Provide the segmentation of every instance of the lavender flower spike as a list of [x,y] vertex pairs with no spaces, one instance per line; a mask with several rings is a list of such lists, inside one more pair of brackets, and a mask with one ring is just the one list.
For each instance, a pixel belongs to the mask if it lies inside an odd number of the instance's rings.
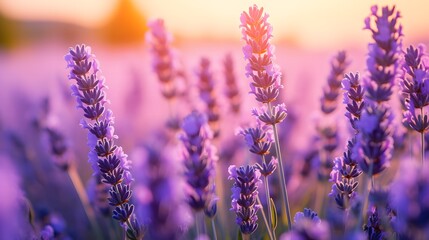
[[355,130],[355,133],[357,133],[357,128],[356,123],[360,118],[365,105],[364,98],[364,94],[365,92],[359,80],[359,73],[354,74],[350,73],[345,75],[345,77],[342,82],[343,89],[345,90],[344,95],[343,102],[346,106],[346,111],[345,115],[349,120],[353,129]]
[[267,13],[263,13],[263,8],[259,8],[255,5],[249,8],[249,12],[243,12],[241,15],[241,25],[243,38],[246,42],[247,45],[243,47],[244,58],[248,61],[246,68],[246,76],[251,77],[253,81],[250,85],[251,93],[255,95],[257,101],[264,103],[269,103],[275,101],[279,94],[279,90],[284,87],[280,82],[281,76],[280,69],[273,61],[275,57],[274,54],[274,46],[269,43],[272,36],[272,26],[267,21],[269,16]]
[[327,82],[327,86],[324,87],[323,91],[323,95],[321,99],[321,109],[323,113],[328,114],[334,112],[337,106],[337,99],[340,94],[341,85],[341,81],[343,77],[346,67],[350,64],[347,60],[347,56],[345,51],[340,51],[336,55],[331,62],[331,71],[328,77]]
[[258,169],[252,165],[242,166],[238,168],[234,165],[231,165],[228,169],[230,176],[227,178],[235,181],[232,188],[232,199],[231,206],[232,206],[230,210],[235,212],[237,217],[235,222],[240,226],[240,230],[244,236],[252,234],[256,230],[258,226],[257,221],[258,220],[257,213],[261,206],[255,203],[257,202],[258,188],[261,183],[260,177],[261,175]]
[[[371,15],[365,19],[365,25],[364,29],[369,29],[372,33],[372,38],[374,39],[374,43],[368,44],[369,52],[367,60],[367,68],[370,75],[366,82],[367,94],[368,98],[378,103],[384,102],[389,100],[392,94],[392,89],[397,72],[399,55],[401,53],[402,37],[402,27],[398,22],[398,20],[401,16],[398,10],[397,12],[394,5],[392,8],[387,7],[383,7],[381,11],[381,15],[378,15],[378,7],[375,5],[371,7]],[[371,23],[374,18],[375,28]]]
[[213,188],[214,184],[214,163],[217,159],[216,148],[211,143],[212,133],[208,125],[205,115],[195,111],[184,118],[182,125],[183,134],[180,137],[184,147],[183,156],[185,168],[185,175],[189,186],[188,193],[188,204],[197,212],[204,210],[211,212],[216,199]]
[[132,178],[129,168],[129,163],[127,156],[119,146],[115,145],[114,140],[118,137],[114,134],[113,119],[112,112],[105,106],[108,101],[104,89],[107,88],[99,67],[99,63],[91,52],[91,48],[84,45],[78,45],[74,48],[70,48],[69,53],[64,57],[67,63],[67,67],[71,69],[68,79],[77,81],[71,87],[73,94],[76,98],[77,102],[77,107],[84,111],[84,119],[81,120],[82,127],[88,129],[88,146],[90,147],[89,160],[95,175],[101,175],[103,182],[110,185],[109,196],[108,200],[110,205],[114,207],[113,214],[113,218],[119,221],[126,231],[127,239],[142,239],[142,233],[140,228],[134,215],[134,205],[129,203],[132,193],[130,186]]

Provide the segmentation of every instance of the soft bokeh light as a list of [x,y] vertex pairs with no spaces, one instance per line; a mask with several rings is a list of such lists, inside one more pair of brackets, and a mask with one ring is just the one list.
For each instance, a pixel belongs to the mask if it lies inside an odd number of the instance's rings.
[[[134,0],[135,3],[148,18],[163,18],[169,27],[176,35],[186,38],[236,40],[240,38],[239,23],[239,14],[253,4],[263,6],[270,15],[270,21],[275,28],[274,32],[276,41],[283,40],[301,46],[315,48],[336,46],[340,43],[349,45],[358,44],[368,40],[369,36],[362,33],[363,22],[355,19],[362,19],[368,15],[370,6],[376,3],[381,4],[397,5],[404,17],[403,22],[405,34],[413,40],[419,40],[427,37],[425,25],[429,19],[427,12],[429,8],[429,2],[424,0],[412,1],[400,0],[390,1],[386,0],[373,2],[369,0],[357,1],[334,0],[328,1],[313,1],[309,0],[297,1],[285,1],[281,0],[265,1],[257,0],[229,1],[225,0],[213,1],[185,0],[172,1],[166,0],[151,1],[145,0]],[[48,0],[31,1],[27,0],[3,0],[0,5],[3,12],[9,16],[20,19],[45,20],[53,20],[70,22],[89,27],[101,26],[108,18],[118,1],[110,0],[77,0],[73,1],[65,0],[52,1]]]

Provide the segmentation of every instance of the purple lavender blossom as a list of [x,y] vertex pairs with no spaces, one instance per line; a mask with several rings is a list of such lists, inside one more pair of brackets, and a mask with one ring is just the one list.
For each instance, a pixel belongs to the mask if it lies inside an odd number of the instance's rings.
[[213,190],[215,173],[214,170],[214,162],[217,161],[217,157],[216,148],[211,143],[212,133],[207,123],[206,116],[196,111],[194,111],[184,118],[182,125],[183,134],[180,137],[184,147],[183,156],[185,168],[185,175],[188,185],[189,185],[188,200],[189,205],[196,211],[201,211],[207,208],[212,208],[213,200],[215,198]]
[[200,66],[196,73],[199,80],[198,84],[199,94],[200,92],[200,97],[205,104],[205,110],[211,130],[213,131],[213,137],[216,138],[220,133],[219,121],[220,117],[220,112],[217,100],[216,99],[216,94],[214,89],[215,85],[215,82],[213,78],[213,75],[210,69],[210,60],[207,58],[202,58],[200,62]]
[[360,119],[355,123],[359,132],[356,138],[356,143],[354,147],[354,152],[352,157],[357,160],[361,169],[370,176],[376,175],[384,170],[389,165],[393,149],[392,126],[392,115],[389,109],[382,105],[375,106],[372,103],[367,105]]
[[64,57],[67,63],[67,67],[71,68],[69,76],[69,80],[76,80],[76,83],[71,86],[72,91],[77,101],[77,107],[83,109],[85,118],[81,120],[82,127],[88,129],[88,146],[90,147],[89,160],[95,175],[101,175],[103,182],[110,185],[108,202],[114,208],[112,217],[120,222],[124,228],[129,239],[138,239],[142,238],[142,233],[135,219],[134,213],[134,205],[129,203],[132,193],[130,184],[133,179],[129,170],[129,163],[127,156],[119,146],[115,145],[114,141],[117,137],[114,132],[112,111],[105,106],[108,101],[104,90],[107,86],[101,73],[98,62],[95,57],[91,52],[91,48],[84,45],[78,45],[74,48],[70,48],[69,53]]
[[340,94],[341,84],[345,71],[349,63],[347,60],[347,56],[345,51],[340,51],[336,55],[331,62],[331,71],[327,79],[327,86],[324,87],[323,91],[323,95],[321,99],[321,109],[323,113],[328,114],[334,112],[337,107],[337,99]]
[[274,124],[282,122],[286,116],[286,109],[284,104],[280,104],[272,109],[270,104],[278,98],[280,90],[284,87],[281,83],[281,74],[279,66],[274,63],[275,56],[274,53],[274,46],[269,43],[272,36],[272,27],[267,20],[269,15],[263,12],[263,7],[259,8],[255,5],[249,8],[249,12],[243,12],[240,19],[243,38],[247,45],[243,47],[244,58],[248,61],[246,67],[246,76],[252,78],[250,85],[250,93],[254,95],[257,101],[263,103],[268,104],[269,107],[264,108],[261,113],[254,111],[262,121],[268,124]]
[[318,217],[316,212],[315,212],[310,209],[305,208],[303,212],[297,212],[294,218],[294,225],[291,231],[281,235],[280,240],[304,240],[308,239],[321,240],[326,240],[331,239],[330,234],[329,226],[327,222],[323,221]]
[[147,32],[146,37],[146,42],[148,42],[150,46],[153,57],[153,68],[158,77],[158,78],[161,83],[161,91],[163,96],[167,99],[174,99],[177,95],[177,88],[175,84],[174,80],[176,73],[175,60],[176,54],[171,46],[172,39],[172,35],[167,32],[164,25],[164,21],[161,19],[156,19],[149,22],[148,24],[150,31]]
[[236,114],[240,112],[241,102],[240,92],[237,83],[236,77],[234,71],[234,64],[233,59],[231,54],[227,54],[223,62],[224,69],[225,83],[226,87],[225,88],[225,94],[229,101],[231,111]]
[[[424,113],[423,108],[429,104],[429,70],[425,63],[428,59],[425,53],[425,49],[423,45],[420,45],[418,49],[411,46],[407,49],[404,57],[404,61],[402,65],[403,73],[401,77],[400,85],[404,96],[406,110],[404,114],[403,122],[406,124],[412,129],[418,132],[423,133],[427,131],[429,127],[429,122],[427,113]],[[416,111],[416,109],[420,109],[420,112]]]
[[378,212],[376,207],[371,207],[371,208],[368,214],[368,221],[364,228],[365,233],[366,231],[367,239],[372,240],[379,240],[386,239],[386,234],[381,227],[381,223]]
[[353,129],[355,130],[355,133],[357,133],[357,128],[356,123],[360,118],[363,110],[365,106],[364,95],[364,89],[359,81],[359,77],[358,73],[354,74],[350,73],[345,75],[345,77],[342,82],[343,89],[345,90],[344,95],[343,102],[346,106],[347,111],[345,115],[349,120]]
[[257,202],[258,188],[261,183],[260,177],[261,175],[259,171],[256,167],[251,165],[243,166],[238,168],[234,165],[231,165],[228,169],[229,175],[228,179],[235,181],[232,188],[232,192],[231,211],[235,212],[237,217],[236,222],[240,227],[241,233],[245,235],[249,235],[253,233],[258,227],[257,220],[258,220],[257,213],[261,206],[256,203]]
[[[386,6],[381,9],[381,15],[378,14],[378,7],[375,5],[371,7],[371,15],[365,19],[365,29],[371,30],[374,43],[368,44],[369,52],[367,60],[367,68],[369,72],[369,76],[365,83],[368,98],[373,101],[379,103],[384,102],[389,100],[392,94],[392,90],[397,72],[399,55],[401,53],[402,37],[402,27],[398,22],[398,20],[401,16],[399,11],[396,11],[395,6],[391,8]],[[372,21],[375,21],[375,26],[372,26]]]
[[389,194],[391,206],[397,213],[393,221],[393,228],[402,236],[409,236],[405,239],[418,239],[423,236],[427,236],[429,227],[429,203],[427,200],[429,197],[429,170],[427,165],[421,166],[414,161],[410,161],[407,159],[400,164],[399,172],[389,188],[390,189]]
[[[189,226],[192,219],[189,207],[186,201],[186,195],[183,190],[185,187],[185,180],[181,171],[181,163],[177,157],[177,151],[163,141],[157,141],[153,144],[144,146],[137,149],[133,152],[133,157],[140,174],[136,178],[136,200],[140,204],[137,204],[136,210],[143,219],[147,228],[147,237],[151,239],[181,239]],[[159,139],[166,138],[161,136]]]

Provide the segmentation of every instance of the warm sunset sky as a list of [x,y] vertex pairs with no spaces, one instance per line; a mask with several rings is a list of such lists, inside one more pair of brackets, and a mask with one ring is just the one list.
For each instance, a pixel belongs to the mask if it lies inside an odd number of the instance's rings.
[[[176,34],[189,37],[231,39],[240,39],[240,32],[238,28],[240,13],[255,3],[259,6],[263,6],[270,15],[269,21],[274,27],[275,39],[285,38],[307,47],[319,47],[334,46],[341,42],[357,43],[368,39],[370,34],[362,33],[363,19],[370,13],[370,6],[376,3],[381,4],[396,4],[403,16],[404,31],[408,37],[419,40],[418,37],[427,37],[429,33],[429,0],[401,0],[391,1],[381,0],[377,1],[363,0],[267,0],[167,0],[135,0],[136,5],[150,18],[164,18],[169,29]],[[0,0],[0,10],[9,16],[22,19],[60,20],[87,26],[96,26],[101,24],[107,17],[119,0]]]

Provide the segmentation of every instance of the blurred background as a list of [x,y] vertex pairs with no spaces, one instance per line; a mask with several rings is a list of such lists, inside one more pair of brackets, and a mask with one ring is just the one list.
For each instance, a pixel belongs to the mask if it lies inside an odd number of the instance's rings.
[[[396,6],[402,14],[401,22],[404,34],[404,46],[421,43],[429,45],[429,1],[423,0],[370,1],[366,0],[355,1],[337,0],[324,1],[246,0],[235,1],[223,0],[214,1],[202,0],[72,0],[0,0],[0,155],[7,155],[0,159],[0,163],[11,162],[20,179],[24,193],[34,205],[38,219],[49,213],[60,212],[72,229],[68,234],[79,240],[85,236],[79,228],[82,214],[80,206],[69,207],[78,200],[76,194],[71,194],[60,183],[66,177],[51,163],[45,135],[36,129],[41,123],[53,126],[66,136],[68,146],[72,149],[77,168],[84,185],[88,186],[92,173],[87,161],[86,133],[78,126],[82,113],[75,109],[75,100],[70,95],[68,75],[64,57],[70,47],[83,43],[89,45],[99,61],[108,86],[107,93],[111,108],[115,115],[115,128],[119,138],[118,142],[128,154],[137,145],[157,136],[153,135],[154,129],[163,127],[168,115],[168,105],[161,95],[158,80],[152,70],[151,58],[145,39],[148,21],[155,18],[163,18],[167,29],[174,36],[173,45],[177,50],[182,67],[189,79],[189,89],[195,89],[197,80],[195,73],[202,56],[210,59],[214,77],[219,84],[215,87],[222,98],[224,90],[223,62],[227,53],[232,54],[237,79],[242,98],[242,118],[250,118],[250,107],[255,105],[253,97],[248,95],[248,80],[244,75],[245,64],[241,50],[244,44],[241,39],[240,14],[254,4],[261,5],[270,16],[268,20],[273,26],[273,43],[276,48],[276,60],[284,74],[285,87],[282,96],[288,108],[290,121],[295,121],[289,137],[288,148],[298,152],[311,144],[311,136],[315,131],[314,123],[320,113],[319,106],[322,89],[330,70],[330,60],[339,50],[345,50],[351,63],[347,71],[364,73],[367,45],[372,40],[369,30],[363,30],[364,20],[370,13],[370,7],[374,4]],[[228,127],[222,137],[234,139],[234,129],[241,121],[224,122]],[[46,198],[53,191],[66,198],[59,201]],[[199,101],[197,96],[190,101]]]

